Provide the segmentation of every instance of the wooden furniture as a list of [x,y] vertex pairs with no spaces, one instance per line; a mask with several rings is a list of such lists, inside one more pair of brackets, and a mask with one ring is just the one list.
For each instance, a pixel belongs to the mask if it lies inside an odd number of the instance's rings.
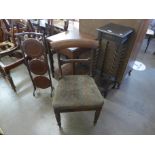
[[[17,51],[18,47],[18,45],[16,41],[16,38],[15,33],[17,32],[21,32],[25,30],[26,30],[26,25],[23,24],[22,21],[18,20],[10,20],[2,19],[0,22],[1,28],[3,32],[3,42],[0,43],[0,59],[1,57],[0,64],[0,71],[3,77],[8,79],[9,83],[10,81],[11,86],[16,93],[16,88],[14,83],[10,74],[11,70],[12,70],[20,65],[24,63],[24,59],[22,53],[19,51]],[[2,59],[7,56],[12,57],[16,57],[17,59],[13,62],[8,64],[2,60]]]
[[31,24],[31,20],[27,20],[28,33],[29,32],[35,32],[35,29],[32,23]]
[[[133,70],[132,69],[138,54],[141,50],[141,47],[146,34],[147,28],[148,30],[149,25],[152,20],[148,19],[130,19],[126,20],[122,19],[81,19],[79,20],[80,26],[80,30],[81,32],[85,32],[91,35],[95,35],[96,33],[96,28],[100,27],[109,23],[115,23],[131,27],[133,27],[135,31],[131,38],[130,42],[129,43],[128,49],[126,52],[126,56],[125,61],[123,61],[122,65],[119,69],[119,73],[117,76],[117,77],[119,81],[123,81],[128,75],[129,71]],[[101,70],[103,60],[102,58],[98,60],[98,61],[99,67],[98,65],[98,70]]]
[[[82,33],[79,32],[79,29],[78,29],[74,27],[72,30],[68,30],[68,31],[57,34],[46,38],[50,44],[50,42],[52,42],[64,40],[69,39],[95,39],[95,38],[89,35]],[[77,48],[69,48],[61,50],[61,53],[71,59],[73,59],[78,58],[76,57],[80,54],[81,50],[80,49],[76,47]],[[53,54],[56,52],[52,51],[49,54],[51,66],[51,70],[54,76],[54,65]],[[75,64],[73,61],[72,66],[72,73],[75,74]],[[50,49],[50,45],[49,43],[49,47]]]
[[1,20],[0,22],[0,42],[3,42],[4,40],[3,35],[4,35],[1,25]]
[[[11,70],[12,70],[20,65],[24,63],[24,59],[21,53],[16,51],[18,47],[16,46],[12,43],[5,41],[7,42],[4,42],[0,43],[0,71],[3,77],[6,78],[7,78],[11,85],[12,89],[16,92],[16,88],[14,83],[10,74]],[[17,58],[16,61],[13,62],[9,64],[4,63],[2,59],[2,58],[6,56],[15,57]]]
[[[25,62],[26,65],[31,79],[33,84],[34,89],[33,93],[34,97],[35,95],[36,88],[39,88],[44,89],[50,87],[51,87],[51,97],[52,95],[52,90],[53,90],[51,77],[47,57],[48,50],[46,44],[45,39],[43,34],[32,32],[29,32],[25,33],[16,34],[17,37],[18,36],[20,44],[23,54]],[[27,35],[27,39],[24,39],[26,37]],[[23,42],[22,38],[23,39],[25,40]],[[29,58],[26,58],[27,57]]]
[[[111,23],[97,29],[98,33],[98,37],[100,44],[100,57],[102,57],[102,65],[100,74],[101,78],[101,84],[103,80],[104,94],[104,96],[106,96],[110,85],[114,85],[113,86],[114,89],[117,85],[117,88],[119,88],[121,82],[117,77],[119,73],[119,70],[122,65],[122,63],[126,60],[126,56],[127,56],[126,52],[128,49],[129,42],[134,30],[133,29],[129,27]],[[129,73],[129,75],[131,71],[130,69]]]
[[[52,50],[57,50],[58,62],[61,75],[61,78],[56,89],[52,104],[53,106],[57,122],[58,122],[58,126],[61,127],[60,113],[65,112],[86,111],[94,110],[95,111],[94,125],[97,121],[99,117],[104,102],[103,98],[98,89],[93,78],[87,75],[71,75],[63,76],[62,74],[61,63],[70,63],[74,62],[79,63],[89,63],[90,65],[90,75],[92,75],[92,70],[93,72],[94,67],[93,65],[95,52],[98,47],[98,42],[94,41],[95,40],[81,39],[71,39],[69,40],[65,40],[53,42],[50,43]],[[70,48],[74,48],[72,47],[77,47],[82,48],[91,49],[91,53],[89,58],[87,59],[60,59],[61,52],[59,52],[63,49]]]
[[9,41],[15,44],[16,46],[16,42],[15,39],[14,34],[17,29],[13,27],[15,26],[14,25],[12,21],[11,20],[3,19],[0,21],[1,23],[1,27],[3,31],[3,40],[5,41]]
[[145,54],[149,46],[151,39],[155,38],[155,34],[153,30],[149,29],[147,29],[146,36],[147,40],[147,44],[145,50],[146,51],[144,52]]
[[28,27],[28,23],[24,20],[17,20],[13,19],[9,20],[5,19],[2,19],[1,22],[2,27],[4,35],[4,39],[5,41],[9,41],[15,44],[15,46],[17,42],[16,41],[15,33],[19,33],[27,31],[29,31]]

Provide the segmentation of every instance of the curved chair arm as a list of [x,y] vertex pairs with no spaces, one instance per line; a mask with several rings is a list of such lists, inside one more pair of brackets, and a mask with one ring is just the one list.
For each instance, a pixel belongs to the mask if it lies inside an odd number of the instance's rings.
[[80,48],[89,48],[94,49],[98,48],[99,44],[98,45],[98,41],[87,39],[66,39],[68,40],[63,40],[54,42],[50,42],[50,44],[53,50],[59,50],[67,48],[79,47]]

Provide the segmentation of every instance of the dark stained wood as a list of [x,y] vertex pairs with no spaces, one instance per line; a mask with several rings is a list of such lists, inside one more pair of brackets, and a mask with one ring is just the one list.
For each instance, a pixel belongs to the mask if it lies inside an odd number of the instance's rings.
[[[95,42],[97,41],[92,40],[88,40],[80,39],[76,40],[72,39],[69,40],[57,41],[53,42],[50,44],[52,49],[59,50],[59,51],[63,49],[63,48],[78,47],[82,47],[87,49],[91,49],[90,55],[92,55],[87,59],[69,59],[61,60],[60,58],[61,52],[57,52],[59,69],[60,69],[61,79],[62,80],[66,79],[62,75],[61,63],[71,63],[75,61],[76,63],[81,62],[89,62],[90,64],[90,73],[92,70],[92,66],[93,60],[92,62],[93,57],[93,53],[97,52],[95,51],[98,47],[98,43]],[[94,124],[95,125],[99,117],[103,104],[103,99],[101,104],[96,104],[93,102],[92,104],[86,103],[88,102],[84,100],[85,103],[77,106],[76,103],[72,103],[74,104],[70,106],[64,106],[64,104],[59,101],[60,97],[59,97],[55,100],[53,99],[53,106],[55,115],[59,128],[61,128],[61,118],[60,114],[64,112],[68,112],[85,111],[95,111]],[[71,90],[72,91],[74,92],[74,88],[79,96],[80,93],[77,90],[81,91],[74,85],[75,84],[68,86],[68,84],[67,83],[67,87],[73,88],[69,91],[70,90],[65,90],[66,86],[61,85],[57,84],[59,85],[61,89],[57,92],[57,90],[56,89],[55,95],[59,95],[58,96],[62,93],[63,95],[65,91],[66,92],[65,97],[69,98],[71,94]],[[97,84],[94,84],[94,88],[92,84],[93,90],[94,91],[96,90],[98,93],[98,89],[96,85]],[[80,83],[80,80],[77,81],[79,81],[78,86],[82,84],[83,86],[83,83]],[[54,103],[58,102],[60,105],[54,104]],[[86,85],[86,91],[89,89]],[[75,95],[74,98],[76,97],[76,94],[73,95]],[[102,96],[99,96],[99,98],[101,97],[102,99]],[[80,103],[80,99],[78,97],[79,101]],[[74,76],[70,77],[73,78]],[[87,79],[89,78],[88,76]],[[59,46],[60,44],[60,48]],[[81,76],[83,76],[82,74]],[[64,102],[65,104],[65,101]]]
[[8,55],[12,57],[16,57],[17,59],[17,60],[7,65],[4,65],[1,61],[0,64],[0,70],[3,75],[4,79],[6,77],[9,81],[11,85],[11,86],[16,93],[16,88],[11,76],[10,71],[11,73],[11,70],[24,63],[24,59],[21,52],[17,52],[18,47],[16,43],[15,35],[14,34],[20,30],[22,31],[23,29],[16,24],[17,25],[15,25],[13,20],[9,20],[3,19],[0,21],[1,27],[2,25],[1,29],[3,33],[3,42],[0,43],[0,57],[8,56]]
[[7,78],[10,83],[11,86],[16,93],[16,88],[11,76],[10,71],[11,73],[11,70],[15,68],[24,63],[24,59],[23,57],[19,57],[20,54],[22,53],[17,53],[16,50],[17,50],[17,46],[14,46],[14,44],[9,42],[3,42],[1,43],[0,44],[0,48],[4,50],[1,50],[0,53],[0,58],[2,57],[9,56],[13,56],[17,58],[14,62],[11,63],[6,65],[4,64],[2,64],[4,63],[0,61],[0,71],[4,78]]
[[[47,37],[48,43],[49,41],[49,46],[52,46],[50,45],[52,42],[65,40],[72,39],[88,39],[95,40],[95,37],[89,35],[84,33],[78,32],[80,31],[76,28],[73,28],[73,30],[69,30],[65,32],[60,33],[49,37]],[[59,52],[64,55],[71,59],[73,59],[77,58],[80,53],[83,52],[81,49],[74,47],[76,48],[67,48],[63,49],[60,51]],[[53,60],[52,56],[51,57],[51,67],[52,65],[51,69],[54,74],[54,69]],[[72,73],[75,74],[75,63],[72,63]],[[57,51],[52,51],[50,55],[52,55],[52,54],[53,53]]]
[[99,45],[97,41],[89,39],[69,39],[65,41],[64,40],[62,41],[51,42],[50,44],[54,50],[59,50],[69,48],[76,48],[74,47],[83,48],[94,48],[94,49],[98,47]]
[[[99,45],[97,41],[89,39],[67,39],[69,40],[65,40],[52,42],[50,44],[52,48],[52,49],[57,51],[58,59],[58,64],[61,76],[62,76],[62,71],[61,64],[66,63],[73,63],[73,64],[81,62],[86,62],[92,64],[92,62],[91,58],[93,58],[93,57],[86,59],[77,59],[74,57],[70,59],[62,60],[60,58],[61,53],[62,55],[61,51],[64,49],[68,48],[72,48],[76,47],[86,49],[91,49],[93,50],[90,50],[90,52],[91,57],[94,53],[93,49],[96,49],[97,49]],[[92,76],[92,67],[90,67],[90,73]],[[75,72],[75,68],[73,73],[74,74]],[[88,50],[87,51],[88,53]]]
[[35,58],[41,57],[39,56],[43,55],[44,51],[44,48],[42,44],[40,44],[40,42],[33,38],[25,40],[23,44],[23,48],[25,49],[25,53],[30,57]]
[[[128,46],[131,40],[131,36],[133,35],[134,31],[134,29],[133,28],[122,25],[111,23],[96,29],[98,32],[98,38],[100,42],[100,56],[103,57],[102,60],[102,64],[100,76],[101,78],[100,82],[104,89],[103,91],[105,98],[106,96],[108,91],[111,86],[112,85],[113,85],[113,89],[116,85],[118,88],[121,82],[117,79],[120,68],[122,65],[127,55]],[[108,83],[109,85],[109,86],[107,85]]]
[[[51,97],[53,89],[51,76],[47,58],[47,54],[49,53],[45,39],[44,35],[40,33],[30,32],[23,32],[25,33],[20,33],[15,35],[18,37],[19,44],[22,50],[24,57],[24,59],[26,55],[29,59],[25,59],[25,64],[26,64],[29,74],[33,84],[34,89],[33,94],[35,97],[35,92],[37,87],[44,89],[50,87],[51,87]],[[34,77],[37,75],[41,75],[46,74],[47,72],[48,78],[44,76],[40,76]],[[35,75],[31,74],[34,73]],[[22,39],[25,38],[27,39]]]
[[3,31],[1,26],[2,24],[1,23],[1,19],[0,21],[0,42],[3,42],[4,41],[4,37],[3,34],[4,36]]
[[27,23],[29,32],[35,32],[35,29],[33,25],[30,20],[27,20],[28,24]]
[[79,30],[75,29],[71,30],[69,30],[65,32],[60,33],[49,37],[47,37],[47,40],[50,42],[58,41],[62,40],[73,39],[94,39],[92,40],[97,39],[95,37],[84,33],[79,32]]
[[34,83],[36,86],[36,87],[44,89],[50,87],[51,83],[49,79],[46,77],[42,76],[38,76],[34,78]]
[[41,75],[42,75],[46,73],[48,69],[47,63],[46,63],[43,61],[39,59],[34,59],[29,62],[29,66],[32,73],[33,72],[34,74]]
[[19,33],[21,32],[28,31],[27,24],[28,23],[22,22],[25,20],[10,19],[11,20],[6,19],[2,19],[1,22],[3,25],[3,31],[5,40],[7,40],[11,42],[16,45],[16,38],[15,33]]
[[153,30],[149,29],[147,31],[152,31],[152,33],[148,33],[146,32],[147,44],[144,52],[145,54],[149,46],[150,42],[154,37],[155,35]]
[[61,119],[60,112],[55,110],[54,111],[55,115],[59,128],[61,128]]

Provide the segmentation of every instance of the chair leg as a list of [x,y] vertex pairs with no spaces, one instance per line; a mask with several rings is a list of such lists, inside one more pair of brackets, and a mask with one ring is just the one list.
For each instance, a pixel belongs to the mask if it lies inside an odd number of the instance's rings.
[[55,112],[54,110],[55,115],[59,128],[61,128],[61,119],[60,112],[59,112],[55,110]]
[[0,65],[0,77],[1,75],[4,79],[5,78],[5,74],[2,68],[1,67]]
[[10,77],[10,73],[7,73],[6,75],[9,82],[10,82],[11,86],[14,91],[15,92],[16,92],[16,88],[13,81],[11,75]]
[[94,124],[95,125],[96,124],[100,114],[102,108],[98,109],[95,111]]

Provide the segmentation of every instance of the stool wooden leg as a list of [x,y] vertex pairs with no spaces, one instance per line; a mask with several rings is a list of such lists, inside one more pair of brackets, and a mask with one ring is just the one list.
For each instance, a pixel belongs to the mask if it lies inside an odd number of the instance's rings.
[[96,124],[100,114],[102,107],[101,109],[97,109],[95,112],[94,122],[94,126]]
[[54,111],[55,113],[55,115],[59,128],[61,128],[61,119],[60,112],[56,111]]

